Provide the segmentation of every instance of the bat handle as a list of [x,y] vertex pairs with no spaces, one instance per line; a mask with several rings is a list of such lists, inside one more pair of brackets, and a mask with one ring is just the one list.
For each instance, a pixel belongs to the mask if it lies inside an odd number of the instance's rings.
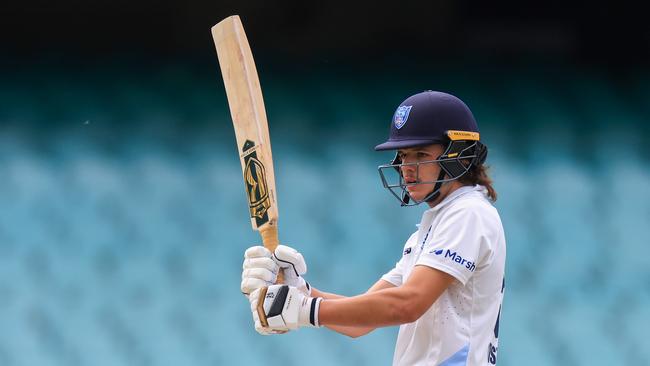
[[[277,225],[266,225],[265,227],[260,229],[260,234],[261,234],[264,247],[273,252],[279,244],[279,239]],[[278,274],[276,283],[280,284],[284,283],[284,278],[283,273],[281,270]]]

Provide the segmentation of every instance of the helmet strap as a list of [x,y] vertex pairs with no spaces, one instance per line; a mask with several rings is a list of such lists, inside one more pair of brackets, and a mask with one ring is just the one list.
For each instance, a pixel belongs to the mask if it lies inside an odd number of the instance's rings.
[[423,201],[429,203],[434,201],[438,198],[440,194],[440,190],[442,186],[443,182],[440,182],[444,179],[445,173],[443,169],[441,169],[435,185],[432,191],[427,195]]

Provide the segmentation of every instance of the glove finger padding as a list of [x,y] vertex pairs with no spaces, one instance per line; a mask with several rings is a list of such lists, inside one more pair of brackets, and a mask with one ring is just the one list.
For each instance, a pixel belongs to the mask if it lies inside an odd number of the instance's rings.
[[242,275],[241,290],[243,294],[248,294],[261,287],[272,285],[276,280],[279,269],[279,267],[276,262],[272,259],[272,253],[266,248],[259,246],[255,246],[247,249],[244,255],[245,258],[242,267],[243,268]]
[[262,246],[253,246],[251,247],[250,247],[245,251],[244,256],[246,258],[267,257],[271,257],[273,253],[266,248]]
[[279,245],[275,250],[273,254],[278,265],[283,268],[293,269],[293,275],[297,277],[303,275],[307,272],[307,266],[302,254],[293,248],[283,245]]
[[250,269],[245,269],[242,273],[241,289],[242,293],[246,294],[250,294],[255,290],[262,287],[269,286],[275,283],[277,274],[263,268],[252,268]]
[[243,263],[242,268],[245,269],[262,268],[274,273],[277,273],[280,267],[278,265],[271,257],[266,258],[262,257],[256,258],[246,258]]
[[241,292],[244,294],[250,294],[254,291],[263,287],[269,286],[273,282],[268,282],[255,278],[243,278],[241,284]]
[[278,274],[264,268],[251,268],[249,269],[244,269],[242,273],[242,279],[250,278],[253,279],[258,279],[267,282],[271,285],[275,282],[277,275]]

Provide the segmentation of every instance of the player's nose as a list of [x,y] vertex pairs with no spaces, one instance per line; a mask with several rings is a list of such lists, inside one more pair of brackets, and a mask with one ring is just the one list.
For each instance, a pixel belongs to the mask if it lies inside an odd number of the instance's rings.
[[402,175],[403,175],[405,179],[410,179],[408,178],[415,179],[416,177],[416,166],[414,165],[402,165],[401,168]]

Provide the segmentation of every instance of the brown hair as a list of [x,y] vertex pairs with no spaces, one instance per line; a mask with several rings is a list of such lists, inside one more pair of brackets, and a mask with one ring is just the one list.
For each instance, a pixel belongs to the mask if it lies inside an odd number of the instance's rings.
[[468,172],[464,175],[459,178],[458,181],[464,184],[470,184],[475,185],[477,184],[483,186],[487,189],[487,194],[490,200],[494,203],[497,199],[497,193],[492,184],[492,179],[488,175],[487,171],[489,167],[482,165],[472,166]]

